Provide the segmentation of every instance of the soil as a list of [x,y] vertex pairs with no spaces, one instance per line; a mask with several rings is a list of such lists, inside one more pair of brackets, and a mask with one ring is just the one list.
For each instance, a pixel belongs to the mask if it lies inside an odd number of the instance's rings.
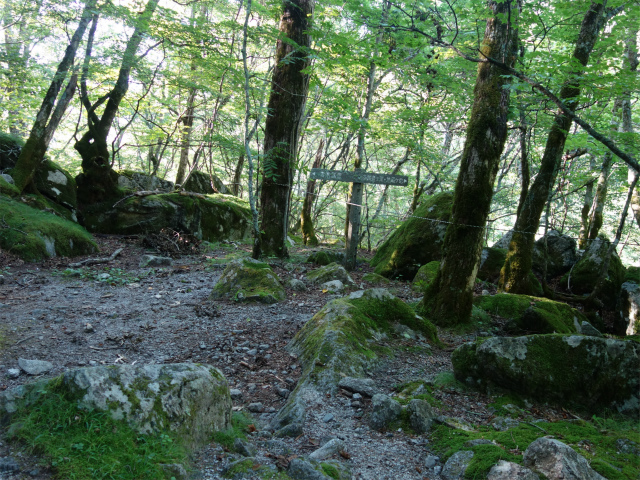
[[[110,262],[76,269],[80,277],[61,274],[69,265],[90,257],[49,259],[43,262],[26,264],[7,252],[0,251],[0,315],[3,343],[0,353],[0,391],[40,378],[23,374],[9,379],[8,369],[18,369],[18,358],[52,361],[54,368],[44,377],[53,377],[69,369],[94,365],[194,362],[211,364],[222,370],[232,388],[242,391],[242,396],[234,400],[234,410],[251,408],[259,430],[252,437],[259,448],[256,458],[264,464],[284,463],[294,457],[309,454],[329,438],[339,437],[347,447],[336,458],[350,466],[354,479],[439,479],[440,460],[428,467],[426,458],[438,455],[430,449],[428,436],[414,436],[401,431],[377,432],[367,426],[368,401],[356,409],[346,392],[326,397],[324,403],[308,412],[303,436],[282,440],[290,450],[280,459],[260,446],[270,435],[261,429],[284,403],[300,376],[301,366],[286,346],[299,329],[332,297],[316,287],[301,293],[287,289],[287,300],[276,305],[240,304],[230,301],[208,301],[209,293],[223,270],[225,258],[249,254],[249,246],[227,242],[205,252],[175,258],[171,266],[151,269],[139,267],[141,256],[150,252],[137,237],[97,236],[102,255],[108,256],[121,247],[123,252]],[[440,373],[451,371],[451,352],[461,343],[475,339],[475,334],[461,336],[442,331],[438,333],[446,348],[425,348],[421,341],[399,338],[386,340],[398,353],[382,362],[370,374],[381,393],[393,394],[395,386],[417,379],[431,379]],[[493,417],[488,396],[444,387],[435,394],[443,406],[438,413],[478,424],[489,423]],[[192,456],[193,479],[221,479],[223,468],[236,457],[213,443]],[[0,445],[0,457],[11,457],[19,463],[20,472],[0,473],[0,478],[53,478],[53,473],[36,458],[3,440]],[[292,277],[302,278],[315,264],[269,261],[283,283]],[[398,297],[409,300],[415,296],[406,283],[392,282],[389,287]],[[371,270],[365,263],[351,274],[358,285],[364,286],[361,276]],[[556,411],[539,408],[542,419],[560,415]],[[310,251],[295,247],[293,258],[306,258]]]

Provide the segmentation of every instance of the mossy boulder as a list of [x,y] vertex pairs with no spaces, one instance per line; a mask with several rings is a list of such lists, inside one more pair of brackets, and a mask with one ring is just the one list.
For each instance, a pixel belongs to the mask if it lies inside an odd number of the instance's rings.
[[220,371],[212,365],[180,364],[133,366],[129,365],[89,367],[67,371],[60,377],[21,386],[0,395],[0,410],[6,419],[21,408],[28,408],[41,395],[46,395],[48,390],[52,390],[73,401],[82,409],[108,411],[113,419],[125,421],[143,435],[173,431],[189,445],[202,445],[210,441],[211,435],[216,431],[230,428],[231,411],[232,405],[227,381]]
[[313,284],[320,284],[334,280],[340,280],[345,286],[355,286],[355,283],[343,266],[334,262],[316,269],[306,275],[306,279]]
[[0,172],[5,173],[4,171],[15,167],[17,160],[24,145],[24,141],[19,137],[13,135],[0,132]]
[[533,258],[533,267],[537,272],[542,274],[544,272],[545,258],[545,238],[547,246],[547,278],[553,278],[568,272],[578,259],[576,242],[573,238],[563,234],[555,230],[549,230],[545,236],[537,240],[534,245]]
[[312,263],[323,266],[332,263],[342,263],[344,258],[344,252],[340,252],[329,250],[320,250],[309,255],[306,261],[308,263]]
[[230,299],[240,302],[255,302],[273,304],[286,299],[285,291],[278,278],[269,265],[250,258],[243,258],[231,262],[225,269],[213,289],[209,298],[214,300],[223,298]]
[[[574,294],[591,294],[601,274],[610,243],[604,236],[600,235],[591,243],[580,259],[569,273],[562,278],[563,285],[567,285]],[[616,304],[625,275],[625,269],[615,250],[609,264],[604,286],[600,295],[599,299],[607,309],[611,310],[615,309]]]
[[411,286],[412,290],[423,293],[432,281],[436,278],[440,265],[440,261],[434,261],[420,267],[413,280]]
[[520,395],[565,406],[574,406],[599,414],[605,409],[636,417],[640,414],[640,344],[630,341],[575,335],[550,334],[519,337],[492,337],[463,345],[453,352],[452,361],[456,378],[470,385],[486,390],[498,387]]
[[206,194],[212,194],[216,193],[225,194],[230,194],[230,192],[224,184],[221,179],[214,175],[199,171],[192,171],[187,180],[182,186],[184,190],[197,193]]
[[391,281],[387,278],[382,276],[375,273],[367,273],[362,276],[362,281],[368,283],[372,285],[388,285]]
[[505,262],[508,249],[490,247],[482,250],[479,268],[477,274],[477,278],[484,281],[497,284],[500,276],[500,272]]
[[251,214],[247,202],[232,196],[224,195],[208,195],[196,196],[177,193],[166,193],[139,197],[135,196],[125,199],[115,204],[97,204],[86,207],[83,211],[86,226],[89,231],[102,233],[123,234],[157,233],[164,228],[170,228],[178,232],[191,234],[205,241],[237,240],[246,238],[250,234]]
[[442,258],[442,247],[447,226],[450,218],[453,201],[453,194],[448,192],[434,195],[425,200],[416,210],[411,218],[405,221],[380,247],[369,264],[375,268],[375,273],[391,278],[401,277],[408,280],[414,278],[420,266]]
[[0,196],[0,217],[4,223],[4,228],[0,228],[0,247],[19,256],[26,261],[38,261],[48,257],[85,255],[96,252],[98,248],[92,237],[84,228],[73,222],[56,215],[33,208],[22,203],[4,196]]
[[474,305],[490,315],[497,316],[506,321],[504,328],[507,332],[516,333],[575,333],[579,325],[588,320],[582,313],[566,304],[543,298],[513,294],[501,293],[494,295],[479,296],[474,299]]
[[116,172],[118,176],[117,181],[118,187],[126,191],[146,191],[171,192],[175,190],[175,185],[172,181],[165,180],[153,175],[149,175],[141,172],[130,170],[123,170]]
[[52,201],[66,208],[74,213],[77,206],[76,185],[75,179],[65,170],[51,160],[46,160],[40,164],[33,177],[34,183],[40,193]]
[[14,184],[13,179],[10,175],[6,174],[0,174],[0,195],[5,195],[11,197],[15,197],[21,194],[20,192]]
[[623,336],[627,335],[631,336],[640,334],[640,286],[633,282],[624,282],[621,288],[620,307],[617,318],[614,323],[614,333]]

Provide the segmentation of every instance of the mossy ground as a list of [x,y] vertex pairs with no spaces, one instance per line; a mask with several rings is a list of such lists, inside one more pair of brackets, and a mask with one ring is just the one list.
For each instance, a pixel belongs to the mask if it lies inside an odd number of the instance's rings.
[[12,423],[9,429],[10,436],[32,452],[43,458],[45,463],[52,468],[57,479],[117,479],[121,480],[147,479],[151,480],[168,478],[162,468],[162,464],[184,464],[187,458],[186,450],[177,438],[169,434],[141,435],[125,423],[113,420],[108,412],[90,411],[78,408],[76,400],[58,390],[57,383],[52,381],[46,394],[41,396],[27,408],[21,408],[12,418]]
[[[470,466],[465,473],[466,479],[484,479],[491,467],[501,459],[521,464],[523,452],[531,442],[542,436],[550,436],[569,445],[588,460],[594,469],[610,480],[627,479],[637,479],[640,474],[640,457],[631,450],[625,452],[620,448],[621,442],[635,442],[637,449],[640,442],[640,427],[632,422],[594,417],[589,421],[533,422],[526,418],[527,412],[523,411],[525,416],[517,427],[504,431],[496,431],[492,426],[481,426],[475,432],[453,429],[443,425],[434,426],[430,434],[431,444],[436,452],[443,456],[443,461],[459,450],[473,450],[475,454]],[[495,443],[468,447],[465,442],[476,439],[486,439]]]
[[37,261],[53,255],[66,256],[82,255],[97,251],[97,246],[90,234],[80,226],[74,223],[47,212],[40,211],[4,196],[0,196],[0,247],[20,256],[25,261]]

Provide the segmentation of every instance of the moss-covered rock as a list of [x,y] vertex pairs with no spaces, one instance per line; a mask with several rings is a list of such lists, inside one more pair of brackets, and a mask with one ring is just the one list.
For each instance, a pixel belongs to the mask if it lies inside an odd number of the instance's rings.
[[5,195],[11,197],[19,196],[20,192],[14,184],[12,178],[8,175],[0,175],[0,195]]
[[504,327],[509,333],[574,333],[578,330],[575,328],[588,319],[580,312],[564,303],[554,301],[544,298],[504,293],[493,295],[481,296],[474,298],[474,305],[489,314],[497,316],[508,321]]
[[[579,294],[590,294],[593,290],[603,269],[604,261],[611,242],[601,235],[592,241],[588,248],[580,259],[569,273],[563,277],[562,283],[569,286],[572,292]],[[614,310],[625,275],[625,270],[615,250],[609,264],[604,286],[599,299],[607,309]]]
[[143,434],[159,433],[163,431],[173,431],[189,445],[201,445],[209,441],[214,431],[229,429],[232,405],[227,381],[219,370],[212,366],[191,364],[94,367],[71,370],[56,379],[24,385],[0,395],[0,412],[9,417],[21,408],[27,408],[41,395],[46,395],[48,390],[52,390],[70,399],[74,399],[81,409],[107,411],[114,420],[123,420]]
[[629,341],[574,335],[531,335],[533,336],[503,338],[495,337],[466,344],[453,351],[452,360],[456,378],[470,385],[486,389],[499,387],[524,396],[562,405],[578,406],[592,412],[600,412],[603,407],[623,414],[637,417],[640,413],[640,344]]
[[83,212],[87,229],[93,232],[119,234],[157,233],[164,228],[169,228],[182,233],[188,233],[207,241],[235,240],[246,238],[250,233],[251,214],[247,202],[232,196],[222,195],[193,196],[176,193],[168,193],[141,197],[133,196],[115,204],[99,204],[86,207]]
[[538,272],[542,274],[544,270],[545,258],[545,238],[547,246],[547,278],[553,278],[563,274],[570,270],[572,266],[578,261],[576,241],[572,238],[555,230],[549,230],[546,236],[539,239],[534,243],[533,259],[533,268]]
[[116,172],[118,176],[117,181],[118,187],[126,191],[155,191],[168,193],[175,190],[175,186],[173,182],[165,180],[153,175],[148,175],[144,173],[128,169]]
[[239,302],[257,302],[269,304],[280,302],[286,298],[285,290],[269,265],[250,258],[243,258],[232,262],[226,267],[213,289],[209,298],[214,300],[223,298],[232,299]]
[[314,284],[320,284],[334,280],[340,280],[345,286],[355,286],[355,283],[343,266],[334,262],[316,269],[306,275],[308,281]]
[[377,251],[370,264],[374,268],[376,273],[390,278],[401,277],[408,280],[414,278],[420,266],[435,260],[440,260],[442,256],[442,247],[448,222],[450,218],[453,199],[453,194],[448,192],[431,196],[423,202],[413,215],[401,225]]
[[366,282],[373,285],[388,285],[391,281],[387,278],[382,276],[375,273],[367,273],[362,276],[362,281]]
[[508,250],[500,248],[484,248],[482,251],[479,268],[477,275],[477,278],[484,281],[497,284],[500,276],[500,272],[504,264]]
[[24,145],[24,141],[19,137],[0,132],[0,171],[10,169],[14,167]]
[[187,191],[204,194],[212,194],[216,193],[225,194],[230,194],[230,192],[224,184],[221,179],[214,175],[199,171],[192,171],[187,180],[183,185],[183,189]]
[[411,284],[412,290],[423,293],[432,281],[436,278],[440,265],[440,261],[434,261],[420,267],[413,280]]
[[33,208],[22,203],[0,195],[0,219],[3,219],[4,224],[0,231],[0,247],[5,250],[16,254],[26,261],[38,261],[48,257],[84,255],[98,251],[97,246],[90,234],[80,226],[59,216]]
[[323,266],[332,263],[342,263],[344,256],[344,252],[340,252],[329,250],[320,250],[309,255],[306,261],[308,263],[312,263]]
[[46,160],[40,164],[33,177],[34,183],[40,193],[54,202],[74,212],[77,206],[76,185],[75,180],[69,173],[54,162],[50,160]]

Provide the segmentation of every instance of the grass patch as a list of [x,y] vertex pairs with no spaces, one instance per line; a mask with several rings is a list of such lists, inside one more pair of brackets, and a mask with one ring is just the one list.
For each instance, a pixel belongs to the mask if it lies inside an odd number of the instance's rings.
[[28,408],[20,409],[13,418],[10,430],[12,437],[20,441],[30,451],[44,458],[44,462],[54,470],[56,478],[73,480],[92,479],[112,479],[123,480],[168,478],[162,468],[161,464],[184,463],[187,457],[186,450],[173,436],[165,434],[155,435],[142,435],[123,422],[114,421],[107,412],[85,410],[78,408],[75,402],[54,391],[49,391]]
[[233,450],[235,441],[238,437],[243,440],[247,439],[247,434],[253,429],[255,429],[253,420],[249,415],[244,412],[233,412],[231,420],[231,428],[215,432],[212,439],[217,443],[229,450]]

